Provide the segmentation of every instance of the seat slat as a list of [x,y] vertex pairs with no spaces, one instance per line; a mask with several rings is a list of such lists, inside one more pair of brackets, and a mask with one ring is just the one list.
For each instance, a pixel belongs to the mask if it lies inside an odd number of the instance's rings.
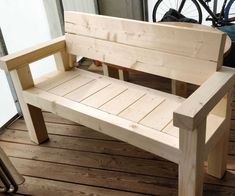
[[147,127],[142,125],[108,113],[100,110],[68,99],[64,97],[58,96],[48,92],[39,89],[34,87],[30,89],[23,91],[23,96],[26,103],[33,105],[42,109],[46,110],[83,125],[113,137],[129,143],[145,150],[161,156],[178,164],[180,155],[179,147],[179,143],[178,139],[162,132],[158,130]]
[[143,119],[140,122],[140,124],[156,129],[161,130],[165,127],[166,127],[169,122],[173,119],[173,112],[180,104],[180,102],[178,102],[175,100],[170,100],[168,99],[163,102],[158,106],[150,113]]
[[61,96],[65,96],[67,94],[80,87],[89,83],[90,82],[94,81],[95,79],[91,77],[80,75],[76,77],[55,87],[55,88],[50,89],[49,92],[50,92],[57,95]]
[[[119,116],[124,118],[135,122],[139,122],[142,119],[148,114],[156,107],[162,102],[166,99],[163,97],[151,94],[146,94],[145,96],[140,99],[132,105],[120,113]],[[149,104],[146,104],[147,103]]]
[[[43,82],[36,84],[36,87],[40,89],[46,90],[46,91],[51,89],[59,85],[64,83],[65,82],[70,80],[79,75],[79,72],[78,71],[74,71],[70,70],[72,71],[58,73],[56,76],[52,77],[50,77],[46,80],[45,81],[45,77],[46,76],[42,77]],[[40,80],[39,78],[38,80]]]
[[172,121],[161,131],[168,134],[177,138],[179,138],[179,128],[178,128],[173,125],[173,121]]
[[[218,115],[209,114],[207,118],[206,137],[206,143],[208,142],[215,132],[220,126],[223,122],[224,121],[224,117],[216,116]],[[161,131],[177,138],[179,138],[179,128],[173,126],[173,121],[172,121]]]
[[[151,89],[100,75],[79,69],[75,69],[58,76],[53,82],[55,84],[59,84],[54,89],[38,91],[37,86],[31,90],[27,91],[26,99],[30,103],[36,103],[41,102],[43,106],[40,106],[43,108],[53,112],[55,106],[58,108],[54,111],[57,113],[62,104],[66,105],[61,114],[89,127],[97,129],[102,129],[109,125],[104,124],[108,117],[112,122],[117,121],[115,126],[119,126],[119,123],[129,123],[125,131],[132,131],[139,128],[141,134],[150,129],[155,138],[158,133],[162,132],[163,136],[170,138],[165,140],[168,146],[170,141],[178,145],[178,138],[176,135],[175,129],[172,129],[172,113],[176,105],[180,104],[184,99],[170,94]],[[105,119],[101,127],[95,124],[90,126],[90,122],[85,111],[83,118],[82,113],[86,110],[90,111],[89,115],[94,115],[94,118],[100,116],[99,118]],[[155,125],[153,121],[155,121],[159,124],[162,119],[166,119],[162,125],[167,127],[163,130],[159,129]],[[61,82],[69,75],[70,75],[70,80],[61,84]],[[127,133],[126,139],[130,142],[130,138],[132,133]],[[41,86],[46,83],[43,81],[37,85]],[[75,112],[79,112],[79,118],[77,119]],[[158,109],[165,106],[167,106],[166,110]],[[73,91],[63,96],[66,92],[73,90]],[[65,113],[69,111],[69,116]],[[109,134],[113,136],[114,132]],[[171,123],[167,126],[168,121]],[[132,142],[136,144],[136,140]],[[108,131],[112,131],[110,128]],[[73,118],[72,114],[75,115]]]
[[137,89],[129,89],[127,90],[116,97],[99,108],[102,110],[110,113],[113,114],[117,115],[118,114],[132,104],[139,99],[144,95],[145,95],[145,92],[142,91]]
[[77,102],[79,102],[83,100],[96,93],[102,89],[106,87],[112,83],[110,80],[105,79],[101,77],[102,78],[100,78],[89,83],[81,87],[66,95],[65,97]]
[[123,92],[128,89],[127,86],[121,85],[122,84],[113,83],[112,84],[99,91],[91,96],[82,101],[81,103],[97,108],[98,108],[107,102],[111,100],[115,97],[122,93]]

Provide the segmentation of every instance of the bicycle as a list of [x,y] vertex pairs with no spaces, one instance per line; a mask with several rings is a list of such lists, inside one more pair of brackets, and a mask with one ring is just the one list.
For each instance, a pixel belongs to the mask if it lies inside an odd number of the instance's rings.
[[213,26],[222,26],[226,25],[231,24],[235,21],[235,0],[224,0],[222,7],[220,12],[216,14],[211,10],[209,6],[209,2],[211,2],[211,0],[158,0],[155,5],[153,11],[152,16],[153,22],[161,21],[161,20],[165,14],[169,9],[173,9],[177,11],[179,13],[185,16],[185,17],[194,19],[199,22],[197,23],[202,23],[202,11],[200,5],[206,10],[209,15],[206,20],[208,20],[212,21]]

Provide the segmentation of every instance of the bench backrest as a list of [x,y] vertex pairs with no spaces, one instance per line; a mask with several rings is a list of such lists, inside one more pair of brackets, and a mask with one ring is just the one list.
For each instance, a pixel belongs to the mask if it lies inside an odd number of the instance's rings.
[[68,53],[86,57],[115,65],[169,78],[191,83],[200,85],[213,73],[221,67],[222,63],[224,46],[226,37],[224,33],[217,31],[210,31],[166,24],[145,22],[125,19],[98,15],[87,14],[75,12],[65,12],[65,16],[66,46]]

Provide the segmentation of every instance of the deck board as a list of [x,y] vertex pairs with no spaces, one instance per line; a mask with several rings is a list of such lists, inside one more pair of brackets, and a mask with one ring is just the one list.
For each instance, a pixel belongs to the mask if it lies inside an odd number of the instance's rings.
[[[50,141],[39,146],[29,141],[29,139],[24,121],[20,119],[6,129],[0,136],[0,145],[6,152],[20,173],[22,173],[26,179],[25,183],[19,187],[19,194],[28,195],[72,195],[129,196],[152,195],[174,196],[177,195],[177,176],[178,170],[177,165],[154,155],[117,140],[65,119],[63,119],[50,113],[44,112],[44,116],[49,133]],[[222,180],[218,180],[206,174],[204,181],[204,195],[209,196],[222,196],[235,195],[235,107],[234,109],[231,124],[231,130],[229,148],[229,158],[226,175]],[[144,75],[132,75],[131,79],[137,83],[143,82],[147,85],[168,90],[170,84],[166,80],[148,76],[144,82]],[[167,127],[162,131],[168,131]]]

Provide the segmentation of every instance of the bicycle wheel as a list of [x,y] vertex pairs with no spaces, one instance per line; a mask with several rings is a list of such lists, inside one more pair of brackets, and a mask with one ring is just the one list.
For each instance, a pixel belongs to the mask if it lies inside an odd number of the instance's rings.
[[235,24],[235,0],[230,0],[227,4],[224,11],[224,17],[226,22],[230,22]]
[[[191,18],[197,20],[200,24],[202,21],[202,12],[200,7],[197,1],[195,0],[172,0],[158,0],[155,5],[153,11],[152,16],[153,22],[156,22],[161,21],[161,20],[167,11],[171,10],[169,9],[174,9],[181,13],[183,15],[188,18]],[[181,3],[183,2],[184,3],[183,8],[181,4]],[[183,9],[179,10],[181,6],[182,8]]]

